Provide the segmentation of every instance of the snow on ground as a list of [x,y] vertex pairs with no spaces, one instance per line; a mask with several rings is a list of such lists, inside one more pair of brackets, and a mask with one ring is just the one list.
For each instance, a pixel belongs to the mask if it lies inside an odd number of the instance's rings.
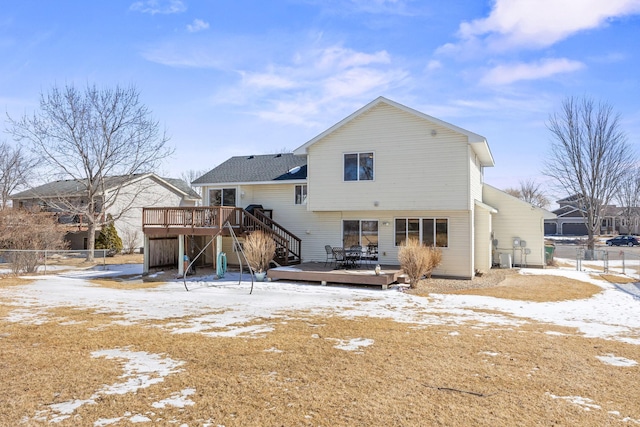
[[[521,274],[564,276],[592,283],[602,288],[601,292],[588,299],[546,303],[508,300],[482,296],[433,294],[430,298],[419,297],[392,289],[387,290],[294,283],[286,281],[255,283],[253,293],[249,294],[251,282],[239,282],[238,274],[228,273],[224,279],[202,278],[190,279],[188,292],[181,281],[171,281],[155,288],[133,289],[111,289],[92,284],[88,279],[115,276],[135,277],[143,273],[140,265],[127,264],[64,272],[38,277],[32,284],[0,288],[0,298],[14,307],[4,321],[37,324],[54,320],[64,325],[69,319],[51,317],[47,310],[56,307],[79,307],[113,315],[113,324],[134,324],[152,320],[167,320],[163,327],[174,333],[193,332],[218,336],[260,337],[269,334],[277,323],[292,317],[301,318],[312,315],[330,315],[354,318],[362,316],[386,318],[423,325],[448,325],[453,327],[449,335],[459,335],[456,326],[470,323],[483,325],[512,327],[532,321],[576,328],[584,336],[597,337],[640,345],[640,290],[635,284],[615,285],[595,278],[584,263],[585,272],[572,269],[521,269]],[[183,363],[158,354],[151,354],[120,348],[93,352],[93,356],[121,360],[123,373],[121,382],[103,387],[87,399],[58,403],[35,415],[33,419],[53,423],[67,419],[80,406],[94,404],[101,395],[119,393],[134,393],[138,389],[163,381],[166,376],[178,371]],[[155,409],[170,406],[182,408],[194,404],[189,396],[196,392],[192,388],[170,394],[152,405]],[[360,352],[375,341],[365,337],[324,338],[334,341],[336,348],[346,351]],[[124,413],[121,418],[95,420],[94,427],[107,426],[125,419],[132,423],[153,421],[153,412],[142,414]],[[596,356],[601,362],[623,368],[634,366],[639,362],[610,354]],[[550,398],[566,400],[587,410],[600,409],[598,405],[589,399],[578,396],[558,396],[549,394]],[[258,324],[246,325],[258,319],[271,319]],[[548,334],[563,334],[549,329]],[[265,351],[280,352],[276,347]]]
[[[418,297],[393,289],[385,290],[297,283],[285,281],[255,283],[253,293],[249,295],[250,285],[246,274],[240,284],[238,274],[228,273],[224,279],[200,278],[190,280],[188,292],[181,281],[172,281],[154,288],[128,290],[107,288],[91,284],[87,279],[119,275],[141,275],[141,265],[127,264],[98,267],[94,270],[80,270],[39,277],[32,284],[0,289],[0,296],[9,299],[14,307],[6,321],[36,324],[48,321],[47,307],[70,306],[91,309],[104,313],[114,313],[114,324],[132,324],[153,320],[172,319],[163,326],[174,333],[196,332],[218,336],[263,336],[273,330],[275,323],[301,312],[319,315],[337,315],[349,318],[364,316],[386,318],[425,325],[459,325],[472,322],[487,325],[516,326],[531,320],[576,328],[587,337],[598,337],[640,344],[640,295],[591,276],[588,272],[565,269],[522,269],[521,274],[539,274],[563,276],[585,281],[601,287],[603,291],[588,299],[546,303],[508,300],[481,296],[432,294],[430,298]],[[258,318],[273,319],[271,323],[245,325]],[[490,314],[476,309],[493,310]]]
[[[122,377],[126,380],[123,382],[104,386],[87,399],[78,399],[49,405],[47,410],[39,411],[33,418],[38,421],[48,421],[52,423],[58,423],[70,417],[76,409],[84,405],[94,405],[99,398],[103,395],[134,393],[139,389],[144,388],[163,381],[166,376],[179,371],[178,367],[185,363],[157,355],[139,351],[135,352],[125,349],[111,349],[91,353],[93,357],[104,357],[108,359],[117,359],[126,361],[123,366],[124,373]],[[163,407],[168,404],[181,407],[194,403],[185,398],[192,393],[191,388],[169,398],[153,404],[154,407]],[[115,423],[122,418],[115,418],[110,420],[100,419],[94,425],[101,426]],[[137,418],[146,416],[137,414],[130,418],[133,423]]]

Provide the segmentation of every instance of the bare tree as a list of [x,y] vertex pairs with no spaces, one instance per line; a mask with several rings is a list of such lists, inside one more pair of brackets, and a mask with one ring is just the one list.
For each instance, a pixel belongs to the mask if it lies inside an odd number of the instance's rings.
[[616,193],[616,199],[622,208],[622,217],[624,218],[627,225],[627,233],[631,233],[631,228],[632,218],[635,218],[638,214],[637,210],[640,205],[640,168],[635,167],[630,169],[621,182]]
[[35,161],[24,153],[22,147],[14,147],[6,142],[1,142],[0,147],[0,209],[3,210],[7,207],[11,194],[20,189],[28,186],[29,179],[32,174]]
[[191,183],[209,171],[205,170],[201,170],[189,169],[181,173],[180,178],[181,179],[189,184],[193,190],[199,193],[201,188],[195,187]]
[[545,164],[544,173],[553,178],[558,187],[571,195],[577,195],[579,200],[577,206],[583,214],[588,234],[587,247],[592,251],[595,246],[594,235],[599,234],[604,207],[608,205],[623,179],[625,172],[632,165],[634,158],[625,135],[620,126],[620,117],[608,103],[596,103],[589,97],[578,98],[570,97],[563,100],[561,111],[551,114],[547,125],[553,137],[550,154]]
[[537,207],[543,208],[547,208],[550,204],[548,199],[541,188],[541,184],[531,179],[519,182],[520,188],[508,188],[504,190],[506,193]]
[[[30,142],[34,152],[41,154],[41,163],[52,175],[75,182],[82,196],[60,197],[55,203],[47,199],[54,209],[80,215],[88,221],[88,261],[92,261],[96,230],[105,220],[105,212],[115,203],[122,188],[128,184],[134,175],[155,170],[172,151],[167,145],[168,138],[150,112],[140,101],[136,87],[99,89],[95,86],[88,86],[82,91],[70,84],[62,88],[54,87],[40,98],[40,109],[31,116],[25,114],[19,121],[9,117],[10,132],[16,140]],[[121,178],[114,185],[113,177]]]
[[135,251],[137,243],[140,237],[139,230],[132,228],[127,228],[123,233],[122,239],[125,253],[129,254],[133,254]]
[[21,209],[8,209],[0,211],[0,248],[7,251],[2,254],[11,262],[13,273],[32,273],[37,271],[38,266],[42,264],[44,257],[41,251],[65,249],[64,235],[66,231],[56,220],[55,216],[50,213],[34,212]]

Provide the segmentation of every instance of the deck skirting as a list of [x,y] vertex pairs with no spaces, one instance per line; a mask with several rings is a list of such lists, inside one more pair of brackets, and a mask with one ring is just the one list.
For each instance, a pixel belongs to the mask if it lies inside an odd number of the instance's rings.
[[391,284],[397,281],[402,272],[399,268],[389,269],[385,269],[378,275],[371,269],[336,270],[324,267],[322,263],[306,263],[293,267],[281,267],[269,269],[267,273],[267,277],[272,280],[284,280],[314,282],[340,284],[346,284],[380,286],[385,290]]

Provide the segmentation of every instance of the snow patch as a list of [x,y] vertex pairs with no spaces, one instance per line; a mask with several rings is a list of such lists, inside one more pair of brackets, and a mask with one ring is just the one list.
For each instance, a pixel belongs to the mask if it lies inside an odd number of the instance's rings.
[[628,367],[635,366],[638,364],[635,360],[628,359],[621,357],[617,357],[612,354],[609,354],[601,356],[596,356],[599,360],[606,364],[614,366],[624,367]]
[[[112,349],[92,352],[92,356],[96,358],[103,357],[107,359],[120,359],[125,360],[123,367],[124,372],[122,376],[126,381],[110,385],[106,385],[87,399],[76,399],[50,405],[48,410],[38,411],[33,418],[38,421],[57,423],[69,418],[79,407],[89,404],[96,404],[100,396],[105,395],[134,393],[141,389],[163,381],[167,375],[181,371],[177,368],[185,363],[159,355],[140,351],[136,352],[125,349]],[[130,422],[145,422],[152,421],[145,416],[138,415],[130,418]],[[107,425],[118,419],[100,419],[93,425],[102,426]]]
[[170,397],[162,400],[158,402],[155,402],[151,405],[155,408],[165,408],[166,406],[170,406],[179,408],[183,408],[186,406],[190,406],[196,403],[188,398],[188,396],[195,394],[196,390],[192,388],[189,388],[177,393],[173,393]]
[[601,406],[594,403],[595,402],[591,399],[578,396],[558,396],[548,393],[547,393],[551,398],[564,400],[579,406],[583,408],[584,410],[588,411],[592,409],[601,409]]
[[330,340],[334,340],[338,342],[338,344],[334,345],[334,348],[346,351],[356,351],[363,347],[368,347],[374,343],[373,339],[360,338],[356,338],[348,340],[337,339],[333,338],[329,338]]

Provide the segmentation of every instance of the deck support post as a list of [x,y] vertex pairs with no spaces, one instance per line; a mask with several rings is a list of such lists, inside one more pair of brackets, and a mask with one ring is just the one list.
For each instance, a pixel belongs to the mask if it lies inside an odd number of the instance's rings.
[[222,235],[218,234],[215,238],[215,242],[214,259],[214,267],[217,268],[217,262],[219,255],[222,251]]
[[179,235],[178,238],[178,275],[183,277],[184,273],[184,260],[185,250],[184,239],[184,235]]
[[143,256],[143,274],[146,274],[145,275],[149,273],[150,255],[150,241],[148,235],[144,234]]

